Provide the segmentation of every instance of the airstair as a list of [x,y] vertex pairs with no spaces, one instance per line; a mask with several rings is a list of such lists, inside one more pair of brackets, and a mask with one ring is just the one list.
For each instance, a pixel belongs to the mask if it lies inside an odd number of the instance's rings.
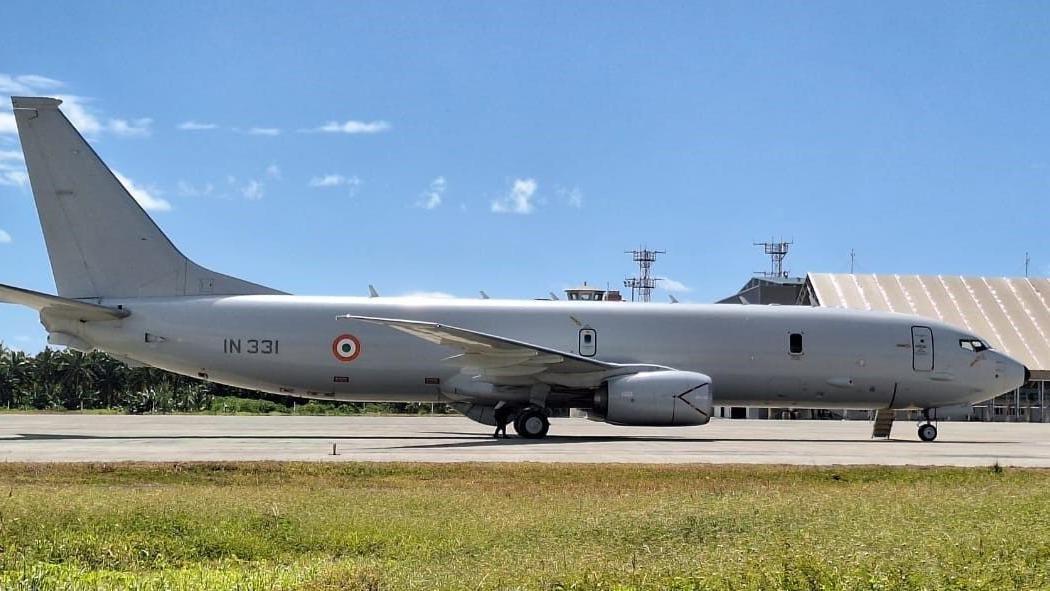
[[890,435],[896,412],[891,409],[880,409],[877,410],[872,433],[872,438],[881,438],[888,439]]

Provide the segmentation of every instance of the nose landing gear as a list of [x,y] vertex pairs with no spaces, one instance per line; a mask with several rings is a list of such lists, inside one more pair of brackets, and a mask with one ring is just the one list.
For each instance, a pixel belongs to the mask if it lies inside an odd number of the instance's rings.
[[937,427],[931,422],[930,409],[923,409],[923,416],[926,422],[918,427],[918,435],[920,439],[925,442],[931,442],[935,440],[937,436]]

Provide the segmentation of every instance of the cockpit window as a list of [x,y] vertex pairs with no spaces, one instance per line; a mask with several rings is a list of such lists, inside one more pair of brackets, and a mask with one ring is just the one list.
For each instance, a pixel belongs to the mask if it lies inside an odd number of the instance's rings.
[[976,352],[981,352],[990,349],[989,345],[978,339],[960,339],[960,347],[966,350]]

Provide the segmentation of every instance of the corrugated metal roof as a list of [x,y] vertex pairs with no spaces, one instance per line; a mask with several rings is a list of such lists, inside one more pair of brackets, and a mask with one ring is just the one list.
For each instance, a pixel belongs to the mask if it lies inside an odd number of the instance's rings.
[[1050,279],[1041,278],[966,277],[954,276],[886,275],[809,273],[806,284],[819,306],[907,313],[934,318],[970,331],[987,340],[994,347],[1023,362],[1034,372],[1044,375],[1050,374]]

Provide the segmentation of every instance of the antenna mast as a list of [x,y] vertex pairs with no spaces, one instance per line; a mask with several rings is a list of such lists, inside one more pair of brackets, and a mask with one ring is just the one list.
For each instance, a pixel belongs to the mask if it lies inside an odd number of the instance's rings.
[[636,297],[643,302],[651,302],[652,291],[655,287],[655,282],[661,279],[652,277],[651,268],[658,254],[666,254],[664,250],[636,249],[624,252],[632,255],[633,261],[638,264],[639,272],[637,277],[627,278],[624,282],[624,286],[631,289],[631,301],[636,301]]
[[788,273],[784,270],[783,263],[785,257],[786,257],[793,242],[787,241],[774,242],[772,240],[768,242],[756,242],[752,245],[759,246],[763,246],[765,254],[770,256],[771,260],[770,272],[759,272],[764,276],[768,278],[780,278],[787,277]]

